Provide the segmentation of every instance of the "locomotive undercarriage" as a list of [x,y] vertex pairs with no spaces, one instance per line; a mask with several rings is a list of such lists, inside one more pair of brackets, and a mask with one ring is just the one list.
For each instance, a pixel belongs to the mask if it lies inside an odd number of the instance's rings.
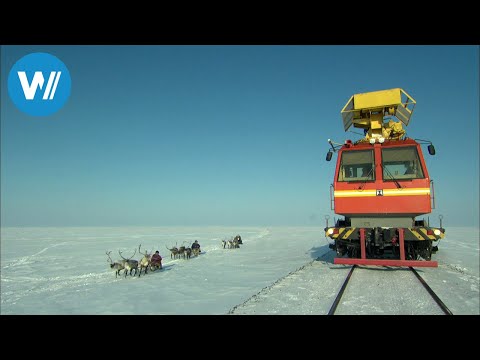
[[[371,259],[400,259],[400,252],[399,231],[395,228],[365,228],[365,246],[366,258]],[[404,246],[405,256],[405,260],[431,260],[432,253],[434,253],[438,250],[438,246],[433,246],[433,241],[427,238],[420,240],[407,228],[403,228],[405,236]],[[360,229],[356,229],[345,239],[336,239],[334,243],[329,246],[336,251],[337,255],[342,257],[346,255],[350,258],[361,258]],[[348,232],[352,228],[345,228],[344,232]],[[341,233],[338,238],[342,238]]]

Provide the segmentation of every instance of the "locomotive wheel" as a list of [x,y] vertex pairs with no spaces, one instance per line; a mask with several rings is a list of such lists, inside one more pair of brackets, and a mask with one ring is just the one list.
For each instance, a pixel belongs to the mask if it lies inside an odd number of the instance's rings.
[[425,240],[423,245],[419,252],[421,257],[426,260],[428,261],[431,260],[432,250],[432,241],[428,240]]
[[405,249],[406,257],[407,260],[417,260],[417,253],[414,245],[410,242],[404,246],[407,248]]
[[347,248],[347,254],[349,258],[358,258],[359,256],[359,249],[355,247],[351,247]]

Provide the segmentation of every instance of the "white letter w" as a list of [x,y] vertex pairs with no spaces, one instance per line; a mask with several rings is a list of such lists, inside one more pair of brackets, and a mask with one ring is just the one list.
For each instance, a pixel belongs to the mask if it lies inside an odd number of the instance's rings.
[[[26,100],[33,100],[35,96],[37,88],[40,87],[41,90],[45,81],[41,71],[36,71],[32,80],[31,84],[28,84],[28,80],[25,71],[17,71],[18,75]],[[50,100],[52,100],[55,94],[61,72],[51,71],[48,82],[43,97],[44,101],[48,99],[50,94]],[[53,89],[51,88],[53,83]]]

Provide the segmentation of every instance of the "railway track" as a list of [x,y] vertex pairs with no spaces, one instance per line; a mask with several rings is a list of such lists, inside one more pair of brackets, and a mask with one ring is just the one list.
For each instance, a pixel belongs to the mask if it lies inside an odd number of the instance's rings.
[[[443,312],[446,315],[453,315],[452,312],[448,308],[438,296],[425,281],[418,273],[413,267],[409,267],[409,268],[427,291],[428,293],[435,302]],[[357,267],[357,265],[353,265],[339,291],[327,315],[334,315],[341,300],[345,290],[349,282],[354,271]]]

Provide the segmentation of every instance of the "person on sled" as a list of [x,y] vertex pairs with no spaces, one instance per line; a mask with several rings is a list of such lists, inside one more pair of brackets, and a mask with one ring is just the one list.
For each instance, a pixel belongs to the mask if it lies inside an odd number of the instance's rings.
[[242,236],[238,235],[234,238],[237,240],[237,244],[241,245],[242,243],[243,245],[242,241],[241,237]]
[[198,240],[195,240],[193,244],[192,243],[191,248],[194,254],[196,255],[200,254],[201,250],[200,249],[200,243],[199,245]]
[[152,255],[151,260],[151,268],[154,269],[162,269],[162,258],[158,250]]

